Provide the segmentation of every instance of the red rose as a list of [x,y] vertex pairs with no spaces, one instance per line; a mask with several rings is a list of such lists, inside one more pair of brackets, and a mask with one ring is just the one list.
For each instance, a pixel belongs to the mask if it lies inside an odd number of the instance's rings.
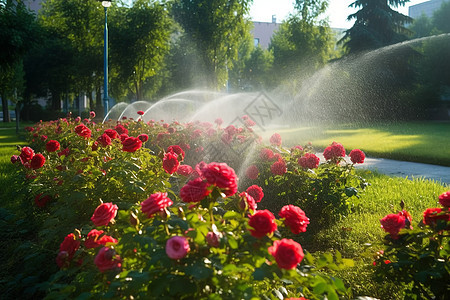
[[328,160],[335,159],[339,157],[344,157],[345,155],[345,150],[342,144],[335,142],[334,141],[331,145],[326,148],[325,149],[323,153],[325,159]]
[[83,124],[82,124],[75,126],[75,132],[80,136],[86,138],[90,138],[91,136],[91,130]]
[[117,131],[119,135],[123,134],[127,134],[128,136],[128,129],[126,129],[123,125],[119,124],[116,127],[115,125],[115,130]]
[[154,214],[161,211],[164,211],[165,208],[172,205],[173,201],[169,198],[167,197],[168,193],[158,192],[153,194],[148,198],[144,201],[141,204],[141,211],[149,218]]
[[45,157],[42,154],[38,153],[31,159],[30,165],[32,169],[37,169],[41,168],[44,164],[46,160],[45,161]]
[[106,129],[104,132],[104,134],[107,134],[111,139],[115,139],[119,137],[119,136],[118,132],[112,129]]
[[104,232],[105,231],[101,230],[92,229],[88,234],[84,244],[85,248],[89,249],[98,247],[101,245],[96,241],[99,239],[100,235],[104,233]]
[[442,206],[446,207],[450,207],[450,191],[449,191],[442,193],[439,197],[439,202]]
[[12,155],[10,160],[11,162],[11,163],[15,164],[16,162],[21,160],[19,156],[17,155]]
[[19,156],[24,163],[29,161],[33,158],[34,154],[34,150],[32,148],[28,147],[23,147],[21,150],[21,154]]
[[107,226],[114,219],[117,214],[118,207],[114,204],[110,203],[102,203],[102,204],[98,206],[95,210],[93,215],[92,215],[91,219],[95,226]]
[[58,141],[54,140],[51,140],[46,143],[46,150],[49,152],[54,152],[60,149],[60,143]]
[[42,196],[43,194],[41,193],[37,195],[36,195],[34,199],[35,204],[39,207],[44,207],[47,203],[47,202],[51,200],[51,197],[48,195]]
[[281,135],[277,133],[274,133],[270,138],[270,142],[271,144],[279,147],[280,145],[281,147],[282,142]]
[[279,268],[288,270],[293,269],[302,261],[304,257],[304,253],[301,245],[294,241],[290,239],[283,239],[281,240],[277,240],[273,242],[273,246],[268,248],[268,252],[274,257],[279,267]]
[[349,155],[351,160],[354,164],[358,164],[356,163],[362,164],[364,162],[365,156],[364,152],[359,149],[353,149],[350,153]]
[[123,148],[122,150],[128,152],[134,152],[142,147],[142,141],[135,137],[128,137],[122,142]]
[[258,178],[259,172],[259,171],[256,165],[252,165],[248,167],[245,174],[249,179],[256,180]]
[[120,134],[119,138],[122,143],[129,137],[128,134]]
[[108,134],[104,133],[99,137],[98,137],[96,141],[103,147],[107,147],[107,146],[111,145],[112,142],[110,136]]
[[149,138],[147,134],[139,134],[138,137],[138,139],[142,141],[143,143],[147,142]]
[[92,229],[88,234],[84,244],[87,249],[96,248],[102,245],[107,247],[107,244],[117,244],[118,242],[117,240],[110,236],[105,235],[101,237],[100,237],[104,232],[105,231],[101,230]]
[[448,210],[440,208],[428,208],[424,211],[423,216],[423,223],[426,225],[432,226],[436,226],[439,220],[443,220],[449,222],[450,220],[450,213]]
[[274,215],[268,210],[261,210],[256,212],[249,218],[249,224],[252,229],[250,229],[251,235],[257,238],[260,238],[266,235],[274,232],[277,228]]
[[180,146],[176,145],[172,145],[167,148],[166,152],[173,152],[177,154],[177,155],[181,155],[182,160],[185,156],[185,153],[183,149]]
[[272,164],[271,168],[271,172],[275,175],[282,175],[286,173],[287,171],[286,162],[285,164],[284,160],[279,160]]
[[301,232],[305,232],[307,226],[310,222],[303,210],[296,206],[292,205],[286,205],[280,210],[279,215],[280,217],[285,219],[284,222],[285,225],[290,228],[291,232],[295,234],[299,234]]
[[234,195],[237,191],[237,181],[238,179],[236,175],[234,170],[225,163],[220,163],[212,162],[204,167],[202,170],[202,174],[209,184],[215,185],[222,190],[227,197]]
[[187,165],[179,165],[178,169],[177,169],[176,173],[183,176],[188,176],[193,173],[193,168],[191,166]]
[[272,150],[267,148],[262,148],[260,152],[260,158],[263,160],[267,161],[271,161],[273,159],[274,155],[273,151]]
[[381,229],[382,228],[391,235],[392,239],[398,239],[398,234],[401,229],[405,227],[406,223],[405,222],[405,218],[403,215],[399,214],[389,214],[380,220],[381,225]]
[[60,248],[59,253],[64,252],[63,254],[58,254],[57,261],[58,266],[63,267],[67,265],[73,257],[75,253],[79,248],[80,246],[80,242],[77,238],[73,233],[69,233],[64,239],[64,241],[60,244]]
[[122,261],[119,255],[116,254],[115,250],[107,247],[103,247],[99,252],[96,257],[95,256],[94,262],[98,269],[103,273],[106,271],[111,270],[115,270],[120,271]]
[[58,156],[60,157],[64,155],[64,156],[68,156],[70,154],[70,150],[69,148],[65,148],[65,149],[59,152],[58,151]]
[[318,168],[320,160],[315,154],[311,153],[305,153],[303,156],[298,159],[298,164],[302,167],[311,169]]
[[208,189],[209,185],[208,183],[204,181],[200,178],[195,178],[197,179],[191,180],[188,182],[181,188],[180,193],[180,198],[181,198],[183,202],[198,202],[202,200],[212,192]]
[[143,114],[144,116],[144,111],[140,110],[136,112],[138,113],[137,114],[142,116]]
[[172,152],[168,152],[164,155],[163,162],[163,168],[167,174],[173,174],[177,169],[179,165],[178,156],[176,153]]
[[259,203],[262,199],[264,196],[264,194],[262,188],[257,185],[252,185],[246,190],[249,195],[252,196],[255,201],[255,202]]
[[219,247],[220,245],[220,239],[222,238],[222,234],[210,231],[211,232],[208,232],[205,238],[207,243],[210,247]]
[[239,208],[242,210],[247,210],[256,211],[257,207],[257,205],[255,201],[252,196],[250,196],[247,192],[243,192],[239,194],[239,196],[241,199],[239,203]]

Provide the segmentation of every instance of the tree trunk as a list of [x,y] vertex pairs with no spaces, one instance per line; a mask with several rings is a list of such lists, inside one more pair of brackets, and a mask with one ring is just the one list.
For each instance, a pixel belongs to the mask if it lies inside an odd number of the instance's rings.
[[52,94],[51,100],[52,106],[51,104],[51,109],[54,111],[60,111],[61,109],[61,93],[59,92],[53,92],[52,90],[51,94]]
[[93,110],[95,109],[95,105],[92,94],[92,91],[90,91],[88,92],[89,106],[89,110]]
[[1,95],[2,101],[3,118],[3,122],[7,122],[9,123],[11,121],[8,106],[8,102],[5,94],[2,93]]
[[96,88],[96,106],[95,110],[100,117],[101,113],[102,111],[103,113],[102,104],[102,97],[101,88],[100,86]]

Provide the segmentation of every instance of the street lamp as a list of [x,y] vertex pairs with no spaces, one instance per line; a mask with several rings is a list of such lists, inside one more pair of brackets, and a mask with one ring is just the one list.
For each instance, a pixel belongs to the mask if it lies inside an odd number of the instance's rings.
[[102,5],[104,8],[105,17],[104,32],[104,100],[103,98],[104,104],[104,116],[105,118],[107,114],[109,109],[108,84],[108,38],[107,17],[107,8],[111,6],[111,1],[102,1]]

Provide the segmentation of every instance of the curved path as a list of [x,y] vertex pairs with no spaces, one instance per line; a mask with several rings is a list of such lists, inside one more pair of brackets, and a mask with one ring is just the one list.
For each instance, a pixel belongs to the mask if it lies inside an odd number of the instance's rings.
[[400,161],[388,159],[376,158],[366,158],[362,165],[356,165],[357,168],[364,168],[374,170],[387,175],[412,178],[421,178],[438,181],[444,184],[450,185],[450,167],[412,162]]
[[[450,185],[450,167],[428,164],[412,162],[392,160],[390,159],[366,157],[364,163],[355,165],[356,168],[368,169],[392,176],[405,177],[412,179],[415,178],[422,178],[439,182],[445,185]],[[323,162],[325,160],[322,153],[315,153]],[[349,156],[345,156],[346,162],[350,162]]]

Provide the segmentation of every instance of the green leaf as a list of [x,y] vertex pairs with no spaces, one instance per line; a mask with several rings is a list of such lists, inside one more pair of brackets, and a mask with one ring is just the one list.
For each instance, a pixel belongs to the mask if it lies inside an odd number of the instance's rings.
[[186,267],[185,271],[187,275],[192,275],[195,279],[200,280],[206,279],[212,276],[213,274],[213,270],[207,267],[203,264],[200,262],[198,262],[192,266],[190,266]]

